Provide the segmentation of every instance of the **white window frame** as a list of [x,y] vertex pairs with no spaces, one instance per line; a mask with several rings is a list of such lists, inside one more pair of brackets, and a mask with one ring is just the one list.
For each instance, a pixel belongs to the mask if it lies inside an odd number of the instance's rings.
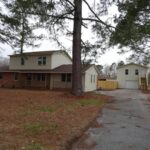
[[[129,74],[129,69],[125,69],[125,75],[130,75]],[[126,73],[127,70],[127,74]]]
[[38,60],[38,65],[46,65],[46,56],[39,56],[37,62]]
[[135,75],[139,75],[139,70],[137,69],[135,69]]

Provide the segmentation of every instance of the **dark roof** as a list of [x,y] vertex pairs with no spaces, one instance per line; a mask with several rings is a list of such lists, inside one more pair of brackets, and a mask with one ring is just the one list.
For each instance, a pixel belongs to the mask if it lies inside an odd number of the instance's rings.
[[[51,72],[50,68],[49,70],[45,70],[41,69],[42,70],[38,69],[40,70],[20,70],[17,72],[24,73],[51,73]],[[14,71],[18,71],[16,70],[14,70]],[[13,69],[12,71],[13,73]]]
[[2,72],[9,71],[9,66],[0,66],[0,72]]
[[133,65],[145,68],[149,68],[148,67],[143,65],[132,63],[128,63],[130,64],[121,65],[123,66],[118,66],[117,69],[118,69],[128,66]]
[[[28,52],[24,52],[23,54],[28,55],[42,55],[40,54],[46,55],[50,55],[56,52],[60,52],[62,50],[54,50],[52,51],[42,51]],[[10,55],[11,56],[20,56],[21,54],[19,53]]]
[[[72,73],[72,64],[65,64],[67,65],[62,65],[53,69],[51,72],[52,73]],[[82,73],[83,73],[91,67],[96,65],[94,65],[88,64],[90,65],[83,65],[82,68]],[[96,68],[95,67],[95,69],[96,69]]]
[[72,64],[65,64],[67,65],[62,65],[55,68],[50,72],[52,73],[72,73]]
[[[40,51],[28,52],[24,52],[23,55],[50,55],[54,53],[65,53],[69,54],[64,50],[49,50],[45,51]],[[16,54],[9,55],[12,56],[19,56],[22,54],[18,53]]]
[[[67,65],[62,65],[57,67],[53,69],[45,70],[43,69],[39,70],[41,69],[37,70],[9,70],[5,71],[4,69],[4,71],[0,71],[1,72],[13,72],[28,73],[58,73],[56,74],[65,73],[72,73],[72,64],[65,64]],[[83,66],[82,67],[82,73],[83,73],[91,67],[96,65],[85,65]]]

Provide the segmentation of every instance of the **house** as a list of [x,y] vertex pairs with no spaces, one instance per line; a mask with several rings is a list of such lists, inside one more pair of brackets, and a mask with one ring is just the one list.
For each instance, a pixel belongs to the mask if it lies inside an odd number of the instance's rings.
[[121,66],[117,68],[117,75],[118,87],[120,88],[133,89],[146,88],[147,84],[147,74],[148,68],[145,66],[144,66],[137,64],[131,63],[129,64],[128,64]]
[[[51,89],[49,90],[58,89],[68,89],[72,87],[72,60],[68,53],[65,51],[60,50],[58,51],[48,51],[32,52],[24,53],[23,55],[19,54],[10,55],[10,61],[9,70],[6,70],[0,71],[0,86],[2,87],[19,88],[34,88]],[[97,86],[97,77],[98,73],[96,68],[95,65],[85,65],[87,66],[82,66],[82,87],[84,92],[96,90]]]

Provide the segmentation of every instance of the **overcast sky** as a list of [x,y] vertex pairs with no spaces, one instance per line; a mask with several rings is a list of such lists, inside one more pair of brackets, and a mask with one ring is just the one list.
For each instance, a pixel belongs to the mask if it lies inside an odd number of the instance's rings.
[[[123,60],[124,62],[129,55],[130,54],[120,55],[117,52],[119,51],[116,46],[116,48],[111,49],[106,52],[105,54],[98,58],[98,63],[102,65],[108,64],[112,64],[113,62],[117,62]],[[54,50],[58,50],[60,49],[54,42],[47,40],[43,40],[38,48],[26,48],[25,52],[26,51],[37,51]],[[14,50],[12,50],[12,48],[7,45],[0,44],[1,49],[0,50],[1,51],[0,56],[2,56],[6,57],[14,52]],[[62,37],[61,40],[64,44],[64,46],[71,50],[72,48],[72,39],[70,38]],[[109,17],[111,17],[118,12],[117,9],[118,8],[114,6],[109,9],[109,15],[105,17],[101,17],[101,19],[105,20]],[[85,40],[89,40],[90,37],[92,37],[92,33],[90,31],[86,31],[86,32],[83,32],[83,37]],[[84,4],[83,7],[83,16],[87,16],[88,14],[88,10],[86,6]],[[71,23],[70,28],[72,28],[72,24]],[[44,32],[42,31],[36,31],[39,32]],[[84,31],[84,29],[82,30]],[[112,24],[113,26],[113,23]],[[70,54],[71,56],[71,53]]]

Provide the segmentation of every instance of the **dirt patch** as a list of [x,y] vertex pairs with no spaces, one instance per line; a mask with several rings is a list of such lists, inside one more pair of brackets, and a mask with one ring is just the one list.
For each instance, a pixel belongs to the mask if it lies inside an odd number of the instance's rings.
[[106,96],[93,93],[87,93],[78,98],[74,97],[66,91],[50,91],[22,90],[18,90],[0,89],[0,107],[1,105],[0,114],[0,149],[7,150],[12,150],[16,149],[25,150],[43,150],[63,150],[67,148],[75,139],[78,139],[89,125],[96,117],[104,105],[110,98]]

